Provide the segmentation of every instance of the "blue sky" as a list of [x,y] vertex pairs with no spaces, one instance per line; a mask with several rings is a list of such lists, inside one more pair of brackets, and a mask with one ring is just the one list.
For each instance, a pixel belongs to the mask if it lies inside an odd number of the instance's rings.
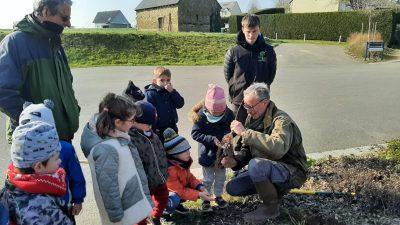
[[[71,20],[73,26],[78,27],[94,27],[93,20],[98,11],[116,10],[120,9],[127,18],[134,26],[135,22],[135,7],[139,4],[141,0],[73,0]],[[12,0],[2,4],[0,11],[0,29],[8,28],[12,28],[13,22],[18,21],[24,17],[24,15],[31,13],[33,8],[33,0]],[[258,0],[258,1],[262,8],[273,7],[274,0]],[[247,11],[248,4],[249,0],[237,0],[243,12]],[[220,2],[233,1],[231,0],[220,0]]]

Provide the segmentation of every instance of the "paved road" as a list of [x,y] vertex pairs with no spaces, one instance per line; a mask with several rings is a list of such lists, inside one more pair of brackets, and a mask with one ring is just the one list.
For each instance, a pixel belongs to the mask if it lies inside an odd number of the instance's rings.
[[[280,46],[276,49],[278,57],[278,72],[272,87],[271,97],[279,107],[289,113],[297,123],[302,131],[305,147],[308,153],[347,148],[381,143],[389,139],[400,137],[400,122],[399,118],[400,106],[399,76],[400,62],[369,64],[355,62],[343,53],[342,48],[335,46],[325,46],[286,44]],[[121,93],[130,78],[141,88],[150,81],[153,67],[100,67],[98,68],[74,69],[74,86],[78,100],[82,108],[80,120],[81,128],[77,133],[74,142],[79,158],[84,159],[79,146],[81,132],[84,125],[95,111],[100,100],[107,92]],[[226,87],[223,76],[222,66],[202,66],[198,67],[170,67],[173,74],[172,82],[185,98],[185,106],[179,112],[180,121],[179,126],[181,133],[190,140],[191,125],[187,119],[187,112],[205,93],[208,83],[216,83]],[[99,224],[96,207],[94,202],[89,169],[87,165],[82,165],[87,179],[89,192],[84,209],[83,215],[78,217],[78,224]],[[5,143],[4,132],[0,132],[0,146],[3,150],[0,160],[1,165],[5,168],[9,157],[9,146]],[[197,150],[195,143],[191,141],[193,148],[192,155],[197,155]],[[4,116],[1,115],[0,130],[4,130]],[[4,181],[4,174],[1,175],[0,181]]]

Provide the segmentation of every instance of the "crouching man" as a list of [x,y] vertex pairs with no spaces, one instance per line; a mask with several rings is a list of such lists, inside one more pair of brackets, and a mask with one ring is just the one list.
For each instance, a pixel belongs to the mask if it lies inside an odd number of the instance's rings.
[[248,170],[239,174],[230,181],[228,183],[226,188],[228,193],[233,196],[243,196],[255,194],[257,193],[263,202],[257,209],[246,214],[244,218],[248,223],[262,223],[269,219],[276,218],[279,214],[279,205],[283,195],[293,188],[299,187],[305,182],[307,172],[306,155],[302,143],[302,138],[301,133],[295,122],[284,112],[278,109],[270,99],[269,90],[266,84],[262,83],[254,83],[244,91],[244,102],[243,106],[247,110],[248,116],[244,125],[236,120],[231,123],[231,130],[238,135],[238,141],[234,143],[235,154],[234,158],[230,157],[223,158],[221,162],[224,167],[239,170],[248,164]]

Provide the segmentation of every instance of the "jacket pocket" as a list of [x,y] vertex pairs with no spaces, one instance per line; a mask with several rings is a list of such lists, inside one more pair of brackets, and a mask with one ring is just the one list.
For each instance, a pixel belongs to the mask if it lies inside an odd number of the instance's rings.
[[144,198],[144,194],[139,185],[142,185],[140,184],[138,175],[134,175],[127,183],[124,190],[121,198],[123,211],[129,208]]

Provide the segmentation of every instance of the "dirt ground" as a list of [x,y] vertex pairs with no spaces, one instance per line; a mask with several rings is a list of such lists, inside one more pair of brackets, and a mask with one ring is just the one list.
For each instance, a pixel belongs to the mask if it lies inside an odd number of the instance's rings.
[[[302,189],[348,193],[355,192],[355,197],[350,195],[334,196],[303,195],[291,194],[286,195],[280,208],[282,214],[277,218],[266,222],[265,224],[284,225],[357,225],[364,224],[379,225],[400,224],[400,164],[395,160],[385,158],[380,151],[373,154],[336,158],[330,158],[322,161],[314,162],[310,169],[308,181],[303,185]],[[200,200],[197,204],[189,204],[192,213],[184,216],[173,215],[165,224],[213,224],[217,225],[230,224],[246,224],[243,220],[243,213],[253,210],[260,202],[256,196],[251,196],[244,198],[229,198],[230,205],[225,209],[219,209],[215,207],[212,213],[200,213],[199,208]]]

